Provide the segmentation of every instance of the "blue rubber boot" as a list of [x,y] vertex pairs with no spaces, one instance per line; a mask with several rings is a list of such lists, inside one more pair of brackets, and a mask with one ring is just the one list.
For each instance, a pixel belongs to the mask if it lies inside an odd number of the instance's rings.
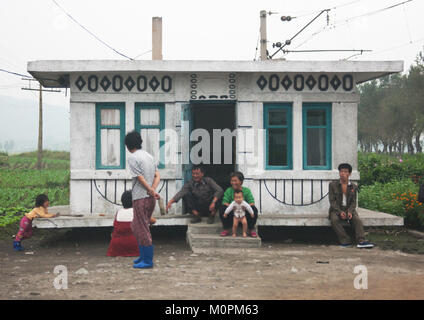
[[14,241],[13,243],[13,247],[15,251],[22,251],[25,249],[21,246],[21,242],[19,241]]
[[142,246],[141,245],[137,246],[139,247],[140,256],[136,259],[132,261],[134,262],[132,263],[137,264],[144,260],[144,251]]
[[154,246],[152,245],[150,246],[145,246],[143,247],[144,253],[144,260],[137,264],[134,264],[133,267],[136,268],[152,268],[153,266],[153,256]]

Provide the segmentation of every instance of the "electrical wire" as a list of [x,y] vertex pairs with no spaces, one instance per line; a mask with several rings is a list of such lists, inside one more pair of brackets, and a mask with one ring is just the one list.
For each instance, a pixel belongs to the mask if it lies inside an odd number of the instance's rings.
[[422,42],[424,41],[424,37],[416,40],[407,42],[402,44],[391,47],[376,51],[374,51],[371,53],[367,53],[367,55],[373,55],[382,53],[394,50],[410,45],[417,43]]
[[[341,19],[335,22],[334,24],[334,28],[339,27],[346,25],[351,21],[360,18],[372,15],[386,11],[413,1],[415,0],[408,0],[386,7],[382,8],[372,11],[359,15],[347,18],[348,19]],[[296,49],[297,49],[305,44],[314,37],[319,34],[326,31],[331,30],[325,26],[320,28],[315,32],[308,37],[308,38],[295,48]],[[337,24],[340,22],[345,22],[341,24]]]
[[271,55],[270,56],[271,59],[280,51],[287,45],[289,45],[293,39],[294,39],[304,30],[311,24],[319,17],[325,12],[327,12],[331,9],[327,9],[323,10],[310,21],[299,31],[287,41],[277,50]]
[[[352,1],[336,6],[328,8],[332,10],[333,10],[347,6],[354,4],[363,0],[354,0],[356,1]],[[297,16],[294,18],[300,18],[308,16],[310,16],[323,10],[325,9],[323,9],[319,10],[313,11],[307,14],[299,15],[301,16]]]
[[0,68],[0,72],[4,72],[10,74],[19,76],[24,77],[29,79],[33,79],[33,77],[19,73],[10,71],[9,70],[1,69]]
[[144,56],[143,55],[148,53],[152,51],[153,50],[150,50],[146,51],[134,57],[133,60],[134,60],[140,57],[140,56]]
[[18,76],[26,78],[22,80],[35,80],[40,81],[38,80],[52,81],[56,82],[60,84],[62,84],[62,80],[60,79],[53,79],[49,78],[37,77],[37,79],[34,78],[30,76],[23,74],[15,72],[0,68],[0,72],[2,72],[13,75]]
[[406,27],[408,34],[410,42],[412,41],[412,39],[410,27],[408,22],[408,18],[407,18],[405,5],[403,5],[403,10],[404,18],[406,26]]
[[[293,15],[295,15],[295,16],[291,16],[291,18],[300,18],[313,15],[325,10],[326,9],[319,9],[321,10],[305,11],[300,11],[292,12]],[[353,0],[355,1],[350,1],[346,3],[341,4],[333,7],[327,8],[332,10],[347,6],[358,2],[362,1],[364,0]],[[281,14],[283,13],[277,12],[267,12],[270,14]],[[296,15],[299,14],[301,15]]]
[[134,60],[134,59],[120,52],[101,39],[96,35],[79,22],[62,7],[58,4],[56,0],[52,0],[53,3],[63,12],[75,23],[78,25],[87,32],[93,37],[101,43],[113,51],[121,56],[126,58],[130,60]]

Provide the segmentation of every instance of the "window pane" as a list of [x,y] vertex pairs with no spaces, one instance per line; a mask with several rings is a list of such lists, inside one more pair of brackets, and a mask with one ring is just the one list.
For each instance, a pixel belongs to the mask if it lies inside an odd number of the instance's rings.
[[160,125],[160,110],[158,109],[140,109],[140,124],[143,125]]
[[268,116],[269,120],[269,125],[287,125],[287,114],[286,110],[269,110]]
[[120,110],[118,109],[101,109],[101,125],[120,125]]
[[142,137],[143,142],[142,144],[142,148],[147,152],[153,156],[156,161],[159,161],[159,152],[160,134],[159,136],[160,130],[158,129],[141,129],[140,133]]
[[326,166],[326,128],[307,128],[307,166]]
[[283,166],[288,166],[287,141],[287,128],[273,128],[268,130],[268,144],[267,148],[268,152],[268,165]]
[[120,152],[121,148],[120,141],[120,129],[101,129],[101,166],[120,166]]
[[310,126],[325,126],[326,124],[326,110],[319,110],[309,109],[311,110],[307,110],[307,125]]

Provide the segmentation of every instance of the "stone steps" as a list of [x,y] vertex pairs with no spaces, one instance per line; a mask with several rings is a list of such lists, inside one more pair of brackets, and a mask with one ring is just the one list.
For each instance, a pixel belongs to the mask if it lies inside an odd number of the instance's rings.
[[233,248],[257,248],[261,247],[261,237],[254,238],[250,237],[242,238],[242,229],[241,225],[237,230],[237,237],[228,236],[226,237],[221,237],[220,234],[222,227],[221,223],[208,224],[206,223],[198,223],[196,224],[189,224],[188,227],[186,237],[187,242],[192,250],[195,251],[199,249]]

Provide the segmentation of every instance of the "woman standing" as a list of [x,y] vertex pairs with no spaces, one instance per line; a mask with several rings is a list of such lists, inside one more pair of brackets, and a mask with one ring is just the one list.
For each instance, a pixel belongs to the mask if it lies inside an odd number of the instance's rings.
[[242,186],[244,179],[244,175],[240,172],[233,172],[230,177],[230,182],[231,186],[225,191],[222,202],[222,205],[220,209],[220,218],[222,222],[223,226],[223,230],[220,235],[223,236],[227,236],[231,234],[230,231],[232,227],[233,223],[233,211],[225,217],[224,216],[225,211],[234,199],[234,192],[238,190],[238,191],[242,191],[244,200],[250,205],[254,213],[254,216],[246,215],[247,222],[248,226],[248,234],[252,237],[257,237],[257,233],[254,231],[258,215],[258,210],[255,205],[253,196],[250,189]]

